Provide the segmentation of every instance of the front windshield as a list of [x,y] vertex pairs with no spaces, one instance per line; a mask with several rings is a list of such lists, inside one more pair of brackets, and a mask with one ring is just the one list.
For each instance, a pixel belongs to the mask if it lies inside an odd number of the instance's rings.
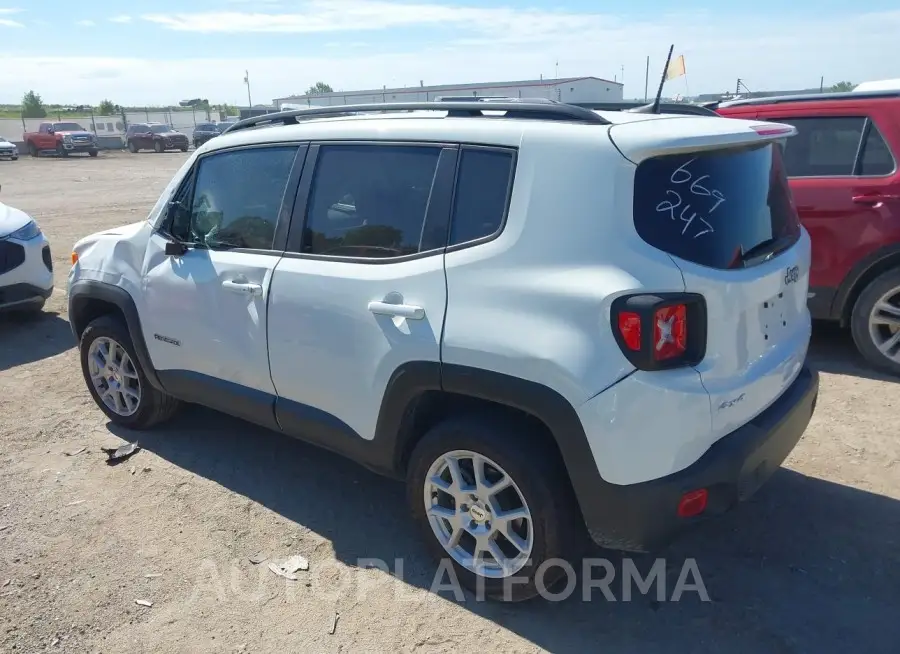
[[173,131],[172,127],[165,125],[153,125],[150,130],[152,133],[161,134]]
[[76,123],[72,122],[63,122],[59,123],[55,123],[53,126],[54,131],[60,132],[71,131],[86,131],[82,126]]

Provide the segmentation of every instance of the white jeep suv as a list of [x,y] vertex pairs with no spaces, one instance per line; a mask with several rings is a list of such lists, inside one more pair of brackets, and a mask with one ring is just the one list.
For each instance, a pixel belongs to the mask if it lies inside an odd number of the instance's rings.
[[21,210],[11,207],[0,202],[0,313],[12,312],[25,313],[39,312],[52,293],[54,286],[52,260],[49,242],[33,218]]
[[798,221],[781,163],[781,140],[794,132],[791,126],[713,117],[593,111],[561,104],[449,102],[295,110],[242,121],[192,154],[144,221],[87,237],[76,243],[69,283],[69,314],[89,392],[113,423],[146,429],[172,416],[181,401],[203,404],[347,455],[373,470],[406,480],[410,506],[435,556],[451,558],[461,581],[494,597],[517,600],[534,596],[559,567],[536,573],[546,560],[577,555],[585,531],[603,546],[639,551],[658,548],[684,528],[746,499],[776,470],[801,437],[815,408],[819,377],[805,365],[811,325],[806,303],[811,242]]

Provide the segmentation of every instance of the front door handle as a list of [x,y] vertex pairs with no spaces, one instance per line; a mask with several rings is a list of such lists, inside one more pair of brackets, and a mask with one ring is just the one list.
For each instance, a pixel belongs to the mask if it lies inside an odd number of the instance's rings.
[[222,287],[232,292],[244,295],[262,295],[262,285],[247,282],[230,280],[222,281]]
[[378,315],[384,315],[394,317],[400,317],[415,320],[422,320],[425,316],[425,312],[424,308],[418,306],[402,304],[396,304],[374,301],[368,304],[368,310],[372,313]]
[[852,198],[853,202],[860,204],[875,205],[882,203],[886,201],[900,200],[900,196],[891,194],[869,194],[867,195],[857,195]]

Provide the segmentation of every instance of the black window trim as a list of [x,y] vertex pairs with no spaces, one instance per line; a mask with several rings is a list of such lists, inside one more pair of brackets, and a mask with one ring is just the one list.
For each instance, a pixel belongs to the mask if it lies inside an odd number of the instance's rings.
[[[780,116],[767,113],[760,113],[759,118],[766,121],[783,122],[796,126],[792,121],[819,120],[837,118],[862,118],[864,122],[857,148],[851,174],[837,175],[788,175],[788,179],[883,179],[891,177],[898,173],[897,159],[894,155],[889,142],[871,116],[854,112],[850,114],[802,115],[784,115]],[[865,142],[873,128],[880,137],[892,158],[894,166],[891,172],[881,175],[866,175],[858,174],[862,164]]]
[[[452,198],[455,188],[460,145],[443,141],[409,140],[331,139],[311,141],[309,147],[294,206],[290,230],[284,253],[284,258],[304,259],[338,263],[351,263],[371,265],[381,265],[401,263],[442,254],[447,250],[446,244],[449,237]],[[419,147],[440,148],[440,153],[432,184],[432,190],[425,220],[426,225],[432,221],[440,221],[438,226],[445,231],[446,237],[442,245],[415,253],[393,257],[361,257],[300,252],[308,219],[308,211],[312,193],[312,187],[318,167],[318,158],[321,147],[330,146],[355,146],[359,145],[390,147]]]
[[[511,201],[517,167],[518,152],[516,148],[501,146],[490,146],[470,144],[461,144],[454,179],[453,194],[450,212],[451,223],[448,229],[446,253],[450,253],[484,244],[494,240],[500,236],[504,230],[506,225]],[[497,230],[490,234],[456,244],[450,246],[450,236],[452,232],[452,221],[456,205],[456,199],[459,183],[459,173],[463,158],[462,153],[467,150],[474,151],[490,151],[511,155],[511,166],[507,184],[506,195],[502,217]]]
[[[296,147],[294,158],[282,198],[277,220],[271,249],[243,248],[215,248],[199,247],[193,243],[183,243],[189,250],[201,249],[213,252],[224,251],[240,253],[282,256],[286,249],[291,219],[297,197],[297,191],[309,147],[309,142],[287,141],[277,141],[275,142],[257,143],[227,147],[207,152],[197,156],[190,169],[181,181],[164,209],[166,216],[155,231],[162,237],[174,242],[180,242],[171,232],[172,215],[170,209],[170,202],[184,191],[189,185],[193,186],[202,161],[209,157],[229,152],[276,147]],[[190,198],[187,206],[192,206],[195,188],[189,188]]]

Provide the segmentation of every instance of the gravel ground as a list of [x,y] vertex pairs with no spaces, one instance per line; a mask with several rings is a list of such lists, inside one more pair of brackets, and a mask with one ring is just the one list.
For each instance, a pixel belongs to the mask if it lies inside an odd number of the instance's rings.
[[[618,601],[608,602],[598,590],[584,603],[581,589],[567,601],[505,606],[430,591],[435,571],[406,512],[402,487],[328,453],[201,408],[187,410],[168,428],[139,436],[143,450],[120,466],[106,466],[101,448],[137,438],[110,426],[85,390],[66,316],[65,281],[71,244],[83,235],[143,218],[185,155],[104,153],[100,157],[0,162],[3,201],[34,214],[53,245],[57,287],[42,317],[32,320],[0,319],[0,649],[11,652],[454,652],[458,651],[645,652],[897,652],[900,632],[900,429],[898,383],[867,371],[858,361],[844,332],[817,325],[811,358],[823,373],[820,401],[811,426],[782,471],[744,507],[680,540],[665,553],[669,582],[665,598],[669,600],[683,561],[694,558],[711,602],[687,591],[679,602],[655,602],[637,593],[626,603],[618,580],[611,587]],[[311,568],[292,583],[247,559],[258,552],[277,560],[299,552],[309,559]],[[359,564],[365,557],[387,561],[390,573]],[[598,552],[621,570],[624,561],[614,554]],[[653,561],[636,560],[642,571]]]

